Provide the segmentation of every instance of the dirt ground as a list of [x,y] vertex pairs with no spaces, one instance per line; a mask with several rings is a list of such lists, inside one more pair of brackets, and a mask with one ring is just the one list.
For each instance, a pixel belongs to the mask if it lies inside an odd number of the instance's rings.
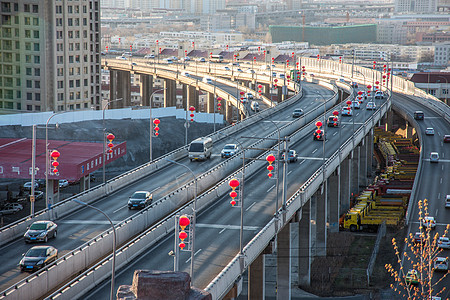
[[388,289],[393,280],[387,272],[385,268],[385,264],[397,264],[391,240],[395,237],[397,241],[401,241],[405,235],[406,227],[403,226],[399,228],[387,228],[386,236],[381,241],[379,250],[373,272],[368,283],[366,272],[376,239],[376,233],[355,233],[343,231],[336,233],[329,233],[327,243],[327,257],[321,257],[315,258],[311,268],[311,286],[301,288],[306,291],[322,297],[326,297],[349,296],[359,294],[371,294],[376,299],[379,294],[384,290]]

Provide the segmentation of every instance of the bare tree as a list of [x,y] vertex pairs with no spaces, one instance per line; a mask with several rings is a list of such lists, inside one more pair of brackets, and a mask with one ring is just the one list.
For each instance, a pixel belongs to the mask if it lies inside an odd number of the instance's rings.
[[[412,233],[404,240],[406,245],[404,253],[400,253],[398,244],[396,240],[392,238],[392,243],[398,260],[399,268],[397,271],[390,263],[385,265],[387,270],[393,278],[395,283],[390,285],[392,289],[408,299],[432,299],[432,296],[439,296],[445,291],[445,287],[437,291],[434,289],[438,284],[443,281],[449,273],[448,268],[440,278],[436,278],[435,273],[435,268],[436,262],[440,259],[439,254],[443,251],[439,246],[439,233],[433,233],[434,224],[426,217],[429,217],[428,210],[428,203],[426,199],[423,202],[419,200],[419,232],[414,235]],[[442,237],[446,237],[449,231],[450,225],[447,225]]]

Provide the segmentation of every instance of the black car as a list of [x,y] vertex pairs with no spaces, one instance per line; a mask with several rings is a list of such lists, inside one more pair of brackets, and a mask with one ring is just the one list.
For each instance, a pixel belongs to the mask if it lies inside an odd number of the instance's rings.
[[325,137],[325,133],[326,132],[322,131],[319,133],[316,131],[314,131],[314,134],[313,139],[316,140],[323,141]]
[[36,221],[30,226],[24,235],[24,238],[26,243],[31,242],[37,242],[42,241],[40,242],[48,243],[47,242],[49,238],[55,238],[57,235],[57,224],[51,221]]
[[137,191],[129,198],[128,203],[128,207],[129,209],[136,208],[141,209],[139,208],[144,208],[152,202],[152,195],[150,192],[146,191]]
[[36,271],[57,260],[58,253],[57,249],[51,246],[34,246],[28,250],[19,263],[21,271]]
[[327,126],[330,127],[339,127],[339,120],[337,116],[329,116],[329,118],[327,120]]

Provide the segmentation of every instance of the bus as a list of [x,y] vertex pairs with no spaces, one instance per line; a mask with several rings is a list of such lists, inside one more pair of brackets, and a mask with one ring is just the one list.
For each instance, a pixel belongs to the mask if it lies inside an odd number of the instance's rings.
[[203,137],[195,140],[190,143],[188,151],[188,154],[190,161],[197,160],[205,160],[211,157],[211,152],[213,145],[213,140],[209,137]]
[[211,55],[210,59],[211,61],[220,63],[223,62],[223,56],[221,55]]

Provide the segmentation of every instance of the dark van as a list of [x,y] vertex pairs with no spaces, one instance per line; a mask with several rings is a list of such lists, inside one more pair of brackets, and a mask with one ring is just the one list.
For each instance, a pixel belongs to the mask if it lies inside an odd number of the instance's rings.
[[414,114],[414,119],[419,120],[423,120],[424,118],[424,113],[421,111],[415,111]]

